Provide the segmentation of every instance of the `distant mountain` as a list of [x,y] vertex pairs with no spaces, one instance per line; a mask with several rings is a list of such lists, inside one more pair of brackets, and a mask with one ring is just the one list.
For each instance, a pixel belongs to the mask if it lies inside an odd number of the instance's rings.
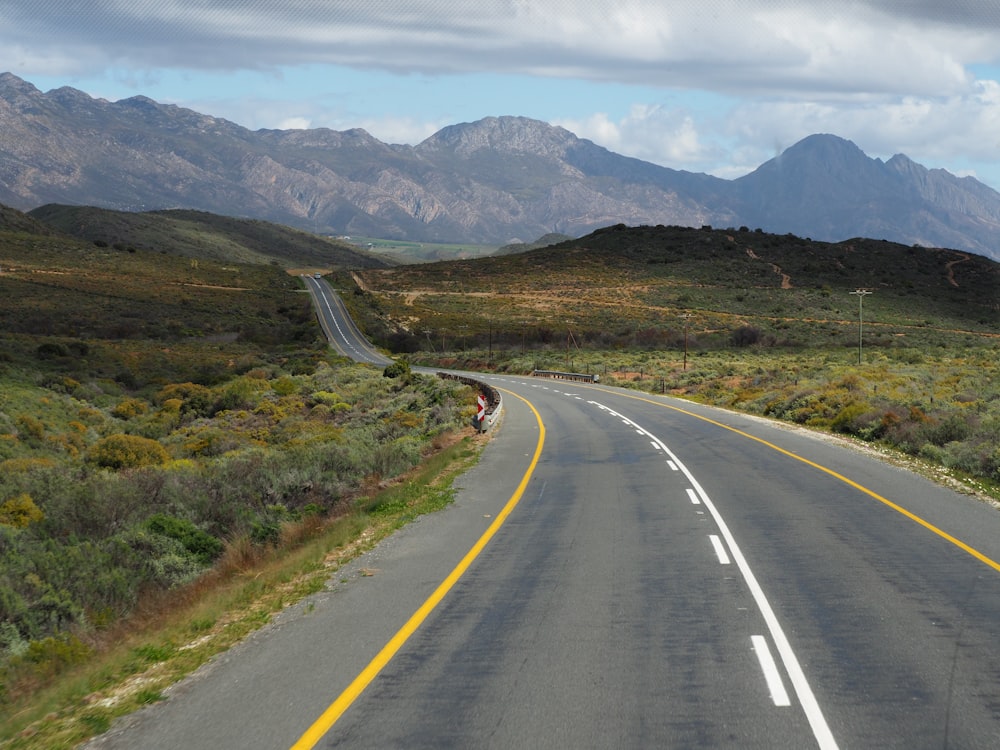
[[958,178],[942,170],[928,170],[900,154],[886,162],[868,157],[852,143],[832,135],[812,135],[742,178],[731,180],[666,168],[613,153],[564,129],[522,117],[497,117],[447,127],[414,147],[385,144],[362,130],[251,131],[226,121],[139,96],[112,103],[66,87],[43,93],[15,75],[0,73],[0,203],[27,210],[48,203],[87,205],[130,211],[177,208],[262,219],[323,233],[376,236],[427,242],[453,242],[503,245],[554,233],[576,236],[612,224],[748,227],[833,241],[863,236],[910,244],[949,247],[1000,259],[1000,194],[971,178]]
[[889,240],[902,243],[967,250],[1000,260],[1000,194],[972,178],[959,178],[942,169],[929,170],[899,153],[887,162],[867,157],[854,143],[831,135],[813,135],[804,139],[748,175],[733,181],[741,223],[775,232],[789,232],[832,242],[854,236]]

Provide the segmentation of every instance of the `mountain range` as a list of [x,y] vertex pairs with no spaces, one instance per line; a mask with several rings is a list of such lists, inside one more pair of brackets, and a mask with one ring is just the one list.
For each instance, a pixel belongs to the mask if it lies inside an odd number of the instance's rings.
[[362,130],[250,130],[228,121],[138,96],[110,103],[65,86],[45,93],[11,73],[0,74],[0,203],[24,210],[54,203],[137,211],[179,208],[267,220],[325,234],[373,236],[427,242],[498,244],[532,240],[548,232],[577,236],[612,224],[747,227],[829,241],[861,237],[964,250],[1000,260],[1000,194],[977,180],[923,167],[900,153],[887,161],[869,157],[852,142],[828,133],[809,136],[743,177],[731,180],[663,167],[612,152],[559,127],[523,117],[494,117],[446,127],[415,146],[386,144]]

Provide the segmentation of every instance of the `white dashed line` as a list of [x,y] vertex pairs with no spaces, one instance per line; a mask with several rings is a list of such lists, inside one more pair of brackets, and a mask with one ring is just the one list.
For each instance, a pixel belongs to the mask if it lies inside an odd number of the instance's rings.
[[761,635],[751,636],[753,649],[757,655],[762,670],[774,705],[781,707],[790,706],[791,702],[765,638]]

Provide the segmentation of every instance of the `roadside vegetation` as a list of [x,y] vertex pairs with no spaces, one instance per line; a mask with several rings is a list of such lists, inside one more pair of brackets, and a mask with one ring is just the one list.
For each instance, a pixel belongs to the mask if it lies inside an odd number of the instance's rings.
[[[389,530],[411,514],[439,507],[451,497],[433,475],[403,493],[394,484],[448,448],[451,460],[468,461],[474,397],[467,386],[397,368],[391,374],[338,358],[323,340],[302,282],[278,266],[177,256],[169,245],[136,248],[42,232],[17,215],[18,225],[0,233],[0,744],[11,747],[66,747],[106,727],[113,716],[157,698],[164,685],[267,620],[271,612],[322,584],[342,551]],[[160,676],[119,700],[121,684],[155,666]],[[212,644],[189,650],[186,643],[204,636]]]
[[[598,373],[605,382],[676,395],[825,430],[901,452],[971,483],[974,490],[1000,498],[1000,264],[971,254],[861,239],[832,244],[742,229],[614,226],[578,240],[514,256],[363,272],[341,280],[354,314],[383,345],[428,364],[523,373],[543,369]],[[872,292],[859,301],[858,289]]]

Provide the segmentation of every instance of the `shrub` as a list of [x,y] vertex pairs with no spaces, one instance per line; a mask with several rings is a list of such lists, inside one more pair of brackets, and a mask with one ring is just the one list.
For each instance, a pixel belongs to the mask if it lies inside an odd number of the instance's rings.
[[40,359],[52,359],[67,356],[67,349],[58,343],[47,342],[38,346],[36,350],[36,356]]
[[211,390],[203,385],[188,382],[186,383],[172,384],[165,387],[156,394],[156,401],[162,405],[169,400],[176,399],[181,401],[181,413],[196,416],[208,416],[212,413],[213,405],[213,398]]
[[383,372],[384,377],[393,379],[397,378],[401,378],[405,381],[410,379],[411,372],[409,364],[405,359],[399,359],[386,367]]
[[165,448],[155,440],[134,435],[116,434],[102,439],[93,445],[88,454],[88,460],[102,467],[115,470],[165,464],[170,458]]
[[857,434],[860,430],[862,424],[861,419],[869,410],[869,406],[861,402],[850,402],[840,409],[831,422],[830,427],[832,431],[848,434]]
[[42,672],[53,673],[82,662],[90,653],[90,648],[76,637],[72,635],[64,635],[57,637],[48,637],[41,640],[32,642],[24,655],[25,660],[39,666]]
[[127,398],[116,405],[112,411],[112,414],[119,419],[128,420],[142,415],[146,413],[147,409],[145,402],[134,398]]
[[282,376],[271,383],[272,389],[280,396],[288,396],[298,392],[298,384],[293,378],[286,376]]
[[744,325],[732,332],[730,339],[734,346],[742,348],[754,345],[760,342],[762,337],[762,333],[758,328],[748,325]]
[[22,493],[0,504],[0,524],[20,528],[26,527],[32,523],[44,520],[44,514],[35,504],[32,498],[26,493]]
[[185,584],[199,575],[205,567],[196,556],[188,552],[179,540],[139,527],[135,527],[117,536],[113,541],[118,545],[116,552],[116,562],[125,571],[129,586],[135,591],[145,583],[166,589]]
[[19,429],[19,434],[25,442],[39,448],[45,436],[46,429],[45,425],[38,419],[28,414],[23,414],[18,416],[16,422]]
[[208,565],[221,555],[223,548],[222,542],[206,532],[198,528],[190,521],[162,514],[157,514],[152,516],[146,521],[146,528],[151,532],[175,539],[181,543],[187,551],[193,555],[203,564]]

